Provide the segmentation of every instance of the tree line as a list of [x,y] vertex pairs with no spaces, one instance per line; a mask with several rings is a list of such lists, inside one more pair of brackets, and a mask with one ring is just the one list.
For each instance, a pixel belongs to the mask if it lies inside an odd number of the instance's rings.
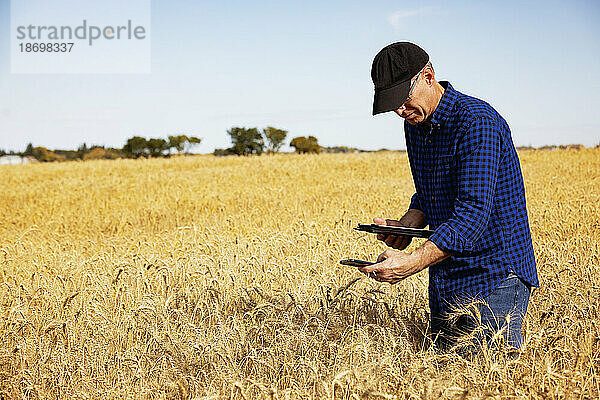
[[[260,130],[255,127],[251,128],[241,127],[233,127],[227,130],[232,146],[225,149],[215,149],[213,154],[217,156],[236,155],[246,155],[268,153],[277,153],[285,143],[288,134],[287,130],[280,129],[270,126]],[[319,153],[322,149],[316,137],[312,136],[304,137],[303,136],[293,138],[290,143],[297,153]]]
[[[189,154],[193,148],[201,143],[202,138],[180,134],[169,136],[165,138],[147,138],[140,136],[129,137],[122,148],[115,148],[95,145],[89,147],[85,142],[75,150],[52,150],[29,143],[24,152],[18,153],[12,152],[8,153],[0,149],[0,155],[11,154],[31,157],[44,162],[78,160],[131,158],[169,157],[174,154]],[[289,131],[271,126],[260,129],[256,127],[249,128],[233,126],[226,131],[231,141],[231,147],[224,149],[215,149],[213,154],[217,156],[236,155],[246,156],[250,155],[271,154],[279,152],[286,143]],[[345,146],[329,147],[322,147],[315,136],[298,136],[290,140],[289,145],[294,148],[296,153],[345,152],[359,151]]]
[[135,136],[127,140],[122,150],[125,155],[129,158],[148,157],[160,157],[171,154],[171,149],[176,150],[179,154],[188,152],[195,146],[201,143],[201,139],[193,136],[179,135],[174,136],[168,136],[168,141],[161,138],[154,138],[148,139],[139,136]]
[[28,144],[24,152],[6,152],[0,149],[0,156],[5,155],[17,155],[27,157],[32,157],[39,161],[44,162],[79,160],[104,159],[136,158],[145,157],[169,157],[175,152],[178,154],[185,154],[190,152],[192,148],[201,143],[202,139],[194,136],[180,135],[172,135],[166,139],[160,138],[153,138],[147,139],[140,136],[134,136],[128,139],[122,148],[113,148],[97,145],[89,146],[85,143],[79,146],[77,150],[50,150],[41,146],[35,146],[31,143]]

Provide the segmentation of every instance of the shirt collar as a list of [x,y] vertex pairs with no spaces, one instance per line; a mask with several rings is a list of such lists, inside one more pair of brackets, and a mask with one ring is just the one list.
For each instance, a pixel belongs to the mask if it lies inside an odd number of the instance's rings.
[[444,123],[448,118],[451,114],[457,95],[457,92],[448,81],[440,81],[439,83],[443,86],[445,90],[439,103],[432,116],[431,120],[432,124],[438,125]]

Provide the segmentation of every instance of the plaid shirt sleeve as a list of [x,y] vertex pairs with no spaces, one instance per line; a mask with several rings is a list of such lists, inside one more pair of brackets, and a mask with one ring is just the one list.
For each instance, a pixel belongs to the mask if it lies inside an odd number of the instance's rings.
[[411,199],[410,206],[409,204],[409,209],[417,209],[423,211],[418,194],[419,193],[414,193]]
[[458,145],[456,157],[458,172],[457,193],[451,217],[436,228],[430,240],[443,250],[450,252],[461,252],[471,250],[475,243],[485,230],[488,223],[493,204],[501,155],[500,133],[497,123],[486,117],[478,117],[471,122],[464,135],[462,143]]

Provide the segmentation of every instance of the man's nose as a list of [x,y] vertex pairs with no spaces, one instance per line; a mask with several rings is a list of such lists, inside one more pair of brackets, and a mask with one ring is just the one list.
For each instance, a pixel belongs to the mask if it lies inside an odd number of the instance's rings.
[[403,105],[402,105],[397,109],[394,111],[401,117],[403,117],[403,115],[402,115],[406,109],[407,108]]

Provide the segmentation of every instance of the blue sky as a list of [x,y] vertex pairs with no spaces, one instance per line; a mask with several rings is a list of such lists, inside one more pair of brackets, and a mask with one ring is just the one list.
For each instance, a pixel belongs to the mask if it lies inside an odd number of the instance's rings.
[[391,113],[371,116],[373,86],[370,77],[371,61],[379,49],[392,42],[406,40],[419,44],[430,54],[438,80],[449,80],[457,90],[484,99],[494,106],[508,121],[516,145],[580,143],[590,146],[600,143],[600,123],[595,116],[600,106],[600,2],[596,1],[452,1],[401,2],[397,1],[152,1],[151,48],[151,74],[11,74],[9,50],[10,0],[0,0],[0,149],[23,150],[28,142],[52,148],[76,148],[81,142],[121,147],[128,136],[161,137],[182,132],[204,138],[197,151],[207,153],[230,145],[226,130],[232,126],[263,127],[270,125],[288,130],[290,136],[315,135],[324,146],[345,145],[368,149],[405,149],[402,120]]

